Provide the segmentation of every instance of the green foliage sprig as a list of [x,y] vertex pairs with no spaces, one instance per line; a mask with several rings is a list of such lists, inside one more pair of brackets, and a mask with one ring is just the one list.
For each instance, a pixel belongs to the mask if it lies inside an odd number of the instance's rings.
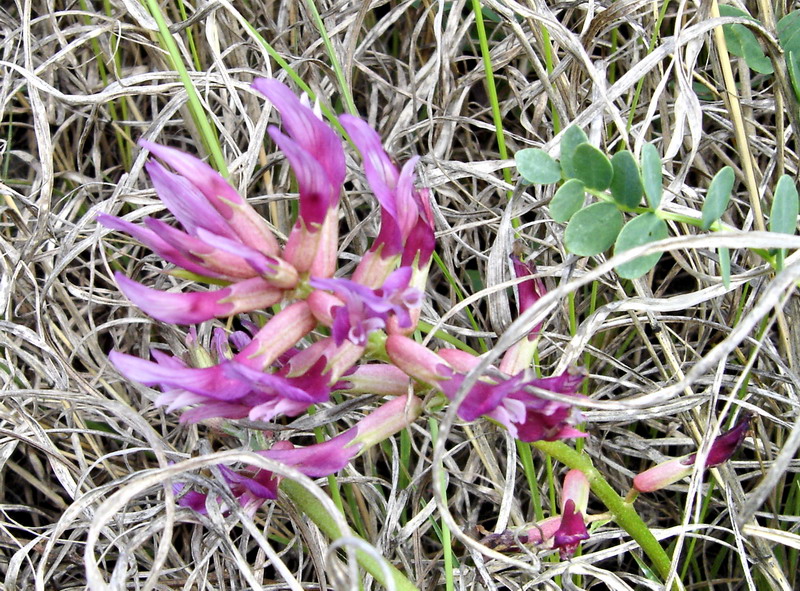
[[[657,148],[649,142],[643,146],[639,162],[629,150],[622,150],[609,157],[591,144],[583,131],[576,127],[565,130],[561,143],[561,153],[558,161],[539,148],[521,149],[515,156],[516,165],[524,180],[533,184],[548,184],[561,183],[550,203],[550,214],[556,222],[567,224],[564,235],[564,243],[568,251],[579,256],[594,256],[614,247],[614,254],[667,238],[669,234],[667,220],[693,225],[704,231],[723,229],[719,221],[728,206],[735,182],[735,174],[731,167],[725,166],[714,176],[708,188],[699,218],[669,212],[662,209],[663,185],[662,162]],[[770,219],[770,231],[794,234],[798,212],[798,193],[792,179],[784,174],[777,184]],[[663,253],[652,253],[622,264],[616,268],[620,278],[637,279],[655,267]],[[730,256],[727,249],[719,249],[721,277],[726,286],[730,281]],[[784,253],[759,253],[776,269],[781,268]],[[597,199],[587,203],[587,196]]]

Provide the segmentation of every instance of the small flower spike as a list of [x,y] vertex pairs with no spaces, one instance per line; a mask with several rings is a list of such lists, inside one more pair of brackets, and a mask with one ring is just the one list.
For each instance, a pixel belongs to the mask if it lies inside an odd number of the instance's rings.
[[[536,341],[541,327],[541,323],[533,328],[526,338],[519,341],[507,350],[503,357],[499,366],[500,370],[507,374],[514,375],[529,368],[533,360],[537,347]],[[517,285],[518,296],[517,300],[519,313],[523,313],[536,303],[547,292],[541,278],[532,278],[522,282]],[[511,255],[512,266],[516,277],[521,278],[535,275],[537,271],[535,265],[531,263],[527,264],[523,262],[515,255]]]
[[[537,388],[564,395],[576,396],[577,389],[583,379],[582,372],[568,371],[563,374],[548,378],[538,378],[525,372],[509,377],[494,374],[479,379],[459,407],[457,416],[467,421],[472,421],[483,415],[495,420],[507,428],[512,435],[524,441],[554,440],[587,436],[571,426],[580,421],[580,415],[575,407],[568,403],[540,397],[530,390]],[[479,363],[479,359],[463,352],[450,349],[440,350],[438,354],[402,335],[390,335],[386,341],[386,351],[392,363],[410,376],[437,388],[451,399],[455,398],[463,383],[467,373]]]
[[[357,422],[355,426],[325,442],[301,448],[295,447],[288,441],[278,442],[269,449],[257,452],[261,456],[289,466],[312,478],[323,477],[337,472],[342,469],[354,458],[368,448],[390,437],[411,425],[421,414],[423,402],[414,396],[405,395],[392,399]],[[238,472],[221,465],[221,472],[232,493],[248,512],[253,513],[266,501],[276,498],[280,477],[267,470],[248,468]],[[178,500],[180,505],[205,514],[206,495],[191,491]]]
[[398,262],[403,266],[411,266],[415,271],[412,285],[423,289],[428,266],[434,247],[433,220],[428,189],[414,188],[414,168],[419,158],[411,158],[399,171],[383,148],[379,135],[365,121],[350,115],[341,115],[340,121],[361,154],[368,183],[381,206],[381,229],[368,253],[364,255],[353,276],[355,281],[374,288],[380,286],[385,278]]
[[[637,475],[633,482],[634,489],[641,493],[653,492],[666,487],[684,478],[692,473],[697,457],[697,452],[692,454],[664,462]],[[706,460],[705,468],[715,467],[729,460],[744,441],[753,415],[746,412],[734,427],[716,438],[712,444]]]
[[291,232],[284,250],[284,256],[298,271],[321,277],[331,277],[335,269],[338,243],[338,218],[337,207],[345,175],[345,159],[341,139],[310,107],[305,104],[283,83],[269,79],[258,79],[253,82],[253,87],[266,96],[280,113],[286,134],[273,125],[268,128],[269,135],[286,156],[296,176],[300,195],[298,220]]
[[590,537],[585,524],[590,486],[587,478],[581,471],[572,469],[565,476],[561,496],[561,514],[539,521],[526,531],[514,532],[507,530],[499,534],[490,534],[481,541],[486,545],[504,550],[513,549],[519,544],[541,545],[546,548],[558,548],[562,561],[574,555],[579,544]]

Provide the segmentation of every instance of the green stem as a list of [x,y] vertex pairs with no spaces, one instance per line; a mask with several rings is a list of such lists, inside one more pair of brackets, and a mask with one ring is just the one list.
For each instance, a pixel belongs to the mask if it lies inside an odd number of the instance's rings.
[[358,116],[358,112],[348,86],[347,81],[334,49],[333,45],[325,27],[324,23],[318,11],[314,0],[308,0],[307,6],[312,15],[315,24],[322,38],[341,90],[343,99],[348,112],[352,115]]
[[532,444],[539,450],[570,468],[580,470],[587,478],[593,492],[603,503],[613,516],[613,520],[629,534],[639,545],[652,562],[660,576],[664,579],[668,578],[671,568],[671,562],[670,558],[630,503],[626,503],[613,489],[598,470],[594,468],[590,460],[586,455],[579,453],[562,442],[553,442],[539,441]]
[[157,0],[147,0],[148,7],[151,15],[155,20],[159,29],[159,36],[169,55],[172,67],[177,71],[188,96],[188,104],[192,117],[200,132],[202,140],[214,163],[215,167],[223,176],[227,177],[229,173],[216,133],[211,125],[195,88],[180,54],[178,47],[169,30],[166,22],[158,4]]
[[[247,21],[239,21],[259,43],[267,53],[304,93],[306,93],[311,101],[316,101],[316,95],[311,88],[292,67],[258,31]],[[349,137],[339,122],[336,113],[324,101],[320,101],[319,105],[322,112],[330,125],[331,125],[344,137]]]
[[[450,530],[444,521],[440,525],[444,559],[445,591],[454,591],[453,569],[454,559],[451,541],[451,534]],[[436,441],[438,437],[438,422],[433,418],[429,418],[429,427],[432,441]],[[438,484],[441,496],[446,501],[447,497],[446,490],[446,482],[444,472]]]
[[[486,86],[491,107],[497,141],[498,150],[500,158],[504,160],[508,159],[508,155],[505,142],[502,115],[498,98],[488,42],[480,0],[472,0],[472,8],[474,13],[484,69],[486,76]],[[511,170],[507,166],[503,171],[504,179],[508,184],[512,184]],[[519,226],[519,220],[516,219],[512,222],[515,228]]]
[[[311,519],[328,538],[335,540],[342,537],[342,533],[335,522],[312,494],[299,484],[289,479],[282,479],[280,489],[307,517]],[[385,574],[386,569],[390,572],[395,588],[399,591],[419,591],[417,587],[399,570],[386,561],[383,566],[372,556],[357,549],[355,553],[359,563],[364,569],[385,587],[388,583]]]

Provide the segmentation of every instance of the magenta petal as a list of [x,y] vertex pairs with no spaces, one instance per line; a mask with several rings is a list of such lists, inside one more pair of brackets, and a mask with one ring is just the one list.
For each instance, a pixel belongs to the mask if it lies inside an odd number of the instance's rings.
[[345,177],[345,159],[341,140],[330,127],[316,116],[312,109],[302,104],[298,97],[284,84],[276,80],[260,78],[254,81],[252,86],[267,97],[280,112],[283,126],[298,144],[324,166],[326,175],[335,187],[340,187]]
[[358,452],[361,446],[356,445],[347,447],[356,434],[356,429],[352,428],[337,436],[322,443],[302,448],[279,450],[272,449],[258,452],[262,456],[278,461],[291,466],[310,477],[323,477],[341,470]]
[[254,388],[263,387],[269,392],[273,392],[279,396],[302,402],[313,403],[326,401],[329,396],[329,390],[326,386],[327,379],[321,371],[325,366],[325,359],[321,358],[306,374],[293,378],[289,378],[256,370],[239,363],[233,362],[226,364],[224,372],[227,376],[251,383]]
[[[156,218],[146,218],[145,225],[179,253],[188,261],[195,262],[195,267],[199,266],[201,275],[226,278],[233,280],[247,279],[257,276],[257,272],[243,259],[235,254],[219,249],[202,239],[185,233]],[[164,258],[186,269],[191,270],[183,263]]]
[[355,116],[345,114],[340,116],[340,122],[361,154],[363,161],[365,173],[369,185],[384,211],[387,214],[396,220],[398,216],[398,212],[394,192],[400,174],[384,150],[380,137],[376,131],[370,127],[368,123]]
[[291,165],[297,179],[300,195],[300,217],[309,230],[313,226],[321,226],[325,219],[329,210],[337,205],[340,185],[333,184],[328,177],[322,164],[296,142],[283,134],[276,127],[270,127],[268,131],[273,140],[284,153]]
[[149,315],[163,322],[179,324],[190,324],[202,322],[211,318],[228,316],[235,309],[231,303],[219,303],[230,294],[230,288],[224,288],[213,292],[193,293],[188,294],[164,292],[150,288],[128,278],[121,273],[117,272],[115,278],[121,290],[130,300]]
[[[193,491],[189,491],[178,499],[177,502],[179,506],[191,509],[197,513],[203,515],[207,514],[206,503],[207,499],[207,495]],[[181,491],[176,491],[175,494],[177,494]]]
[[[522,313],[528,309],[547,292],[541,279],[532,277],[531,279],[521,282],[517,286],[519,297],[519,312]],[[516,255],[512,255],[511,257],[515,274],[517,278],[530,276],[534,276],[537,272],[536,266],[531,263],[527,264],[521,261]]]
[[747,434],[752,417],[752,413],[746,412],[735,426],[726,432],[717,437],[713,443],[706,461],[706,468],[718,466],[731,458],[735,452],[741,445]]
[[562,560],[572,556],[580,543],[590,537],[585,525],[583,517],[580,512],[575,512],[575,503],[571,499],[566,501],[562,517],[560,526],[554,535],[554,547],[559,549]]
[[219,468],[223,476],[230,486],[235,496],[240,497],[241,503],[244,490],[250,493],[250,498],[267,500],[271,500],[277,498],[277,488],[279,484],[279,478],[274,476],[269,470],[257,470],[253,475],[236,472],[224,465],[220,465]]
[[412,265],[419,269],[427,267],[435,247],[435,237],[432,224],[420,217],[411,231],[408,237],[402,254],[401,263],[402,266]]
[[271,257],[266,256],[260,251],[248,246],[237,240],[233,240],[227,237],[213,233],[202,228],[198,228],[197,237],[204,243],[213,248],[243,260],[257,273],[263,275],[270,274],[269,263],[275,260]]
[[223,369],[220,365],[207,368],[179,368],[167,366],[115,351],[111,351],[109,358],[117,369],[127,378],[149,386],[161,385],[205,395],[224,401],[232,401],[242,397],[250,390],[250,384],[228,378],[224,374]]
[[[151,229],[131,223],[121,218],[105,214],[98,214],[97,221],[108,228],[124,232],[128,234],[146,246],[163,259],[189,271],[201,275],[219,277],[220,274],[207,269],[197,257],[187,254],[185,249],[177,248],[165,240]],[[146,224],[150,218],[145,218]]]
[[233,215],[231,204],[240,205],[245,203],[241,197],[225,180],[221,175],[205,162],[189,154],[174,148],[143,140],[139,140],[138,144],[168,164],[182,176],[189,180],[197,187],[213,206],[226,220],[230,220]]
[[420,157],[411,157],[403,166],[398,180],[395,199],[398,213],[397,222],[400,228],[402,234],[406,239],[410,234],[418,219],[421,219],[417,191],[414,186],[415,176],[414,169]]
[[217,234],[232,238],[236,236],[227,223],[224,217],[211,205],[206,197],[188,180],[182,176],[169,172],[161,164],[151,159],[145,165],[158,195],[161,200],[190,234],[195,234],[198,228],[202,227]]
[[222,216],[230,227],[243,242],[269,255],[277,255],[279,248],[274,235],[264,219],[248,204],[224,178],[206,163],[182,151],[140,139],[139,144],[172,167],[175,171],[192,183]]

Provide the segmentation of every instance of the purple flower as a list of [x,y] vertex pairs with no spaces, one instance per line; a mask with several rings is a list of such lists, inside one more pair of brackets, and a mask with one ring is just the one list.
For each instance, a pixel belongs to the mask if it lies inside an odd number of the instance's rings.
[[[288,362],[274,373],[264,371],[292,349],[296,343],[315,327],[316,323],[306,303],[298,301],[278,313],[249,339],[239,339],[243,347],[229,358],[223,355],[215,366],[211,355],[204,355],[210,365],[203,367],[189,367],[181,360],[158,351],[153,351],[154,362],[113,351],[109,357],[119,371],[129,379],[151,386],[159,386],[164,393],[155,401],[171,410],[192,405],[197,405],[181,417],[181,421],[190,422],[219,417],[233,419],[247,417],[252,419],[269,420],[278,414],[294,416],[306,410],[311,404],[327,401],[331,385],[340,377],[332,373],[324,356],[319,355],[306,365],[300,373],[295,372],[296,366],[291,363],[302,355],[293,351]],[[190,345],[194,357],[201,357],[193,336]],[[222,348],[218,341],[217,348]]]
[[225,179],[204,162],[179,150],[147,141],[139,141],[141,145],[174,169],[178,174],[171,174],[157,163],[151,162],[148,167],[159,195],[181,224],[191,233],[200,228],[238,241],[268,256],[275,256],[278,252],[277,241],[265,220],[229,185]]
[[585,540],[589,538],[589,534],[585,525],[584,518],[580,512],[575,510],[575,503],[571,500],[567,500],[565,506],[560,525],[553,537],[553,546],[559,549],[561,559],[563,560],[573,555],[581,541]]
[[[392,399],[359,421],[351,428],[327,441],[301,448],[295,447],[288,441],[278,442],[269,449],[257,452],[261,456],[291,467],[312,478],[323,477],[337,472],[361,452],[393,435],[413,423],[421,414],[422,402],[414,396],[406,395]],[[238,472],[221,465],[221,472],[232,493],[247,510],[253,512],[266,501],[276,498],[280,477],[267,470],[250,467]],[[201,513],[205,512],[205,495],[189,492],[178,501],[181,506],[189,507]]]
[[[526,339],[520,340],[507,350],[503,357],[499,366],[500,370],[511,375],[516,374],[529,368],[533,360],[538,345],[536,341],[541,327],[541,322],[531,330]],[[524,313],[547,292],[540,278],[532,278],[517,284],[519,314]],[[536,275],[536,265],[523,263],[515,254],[511,258],[515,276],[519,278]]]
[[[686,456],[671,459],[655,466],[637,475],[633,481],[634,488],[641,493],[652,492],[666,487],[678,481],[691,474],[697,458],[697,452]],[[752,416],[750,412],[745,412],[740,420],[734,427],[717,437],[712,444],[706,460],[705,468],[715,467],[730,459],[743,442],[747,434]]]
[[156,219],[146,218],[144,227],[135,225],[120,218],[104,214],[98,215],[98,221],[110,228],[126,232],[146,245],[167,261],[198,275],[230,282],[235,285],[215,292],[195,294],[161,293],[138,284],[117,274],[119,286],[132,301],[153,317],[166,322],[193,323],[270,306],[280,301],[283,289],[292,289],[298,282],[297,270],[277,256],[278,245],[266,223],[216,172],[200,160],[174,149],[143,141],[142,145],[177,170],[178,174],[170,172],[157,162],[151,161],[146,164],[157,193],[186,231],[182,231]]
[[[501,375],[497,372],[480,378],[470,390],[458,409],[458,414],[463,420],[472,421],[483,415],[495,420],[504,426],[516,437],[524,441],[553,440],[586,436],[572,426],[580,421],[580,414],[573,405],[566,402],[542,398],[531,390],[537,388],[564,395],[577,397],[577,388],[583,379],[583,373],[568,371],[560,375],[548,378],[537,378],[525,372],[509,377]],[[390,335],[386,342],[386,351],[391,361],[409,376],[434,386],[453,400],[461,388],[467,373],[479,363],[479,359],[467,353],[451,349],[443,349],[437,354],[408,338],[400,335]]]
[[177,150],[142,140],[141,145],[171,165],[179,174],[169,172],[159,163],[151,160],[145,165],[158,195],[186,231],[181,231],[151,218],[145,218],[146,229],[116,217],[101,213],[97,219],[108,227],[127,232],[145,244],[167,261],[202,275],[234,281],[262,275],[268,279],[275,274],[273,267],[282,267],[284,274],[290,268],[277,260],[278,248],[277,241],[265,222],[220,175],[200,160]]
[[424,284],[424,278],[435,244],[433,229],[434,224],[428,189],[414,188],[414,168],[419,158],[411,158],[399,172],[383,148],[379,135],[365,121],[350,115],[342,115],[339,120],[362,155],[367,181],[381,206],[381,229],[370,250],[364,257],[354,273],[354,280],[371,287],[378,286],[399,260],[401,266],[410,266],[417,271],[425,271],[420,281],[414,281],[414,285],[421,288]]
[[317,314],[317,318],[325,318],[330,312],[333,316],[332,331],[337,346],[346,340],[363,347],[366,343],[369,333],[384,328],[390,315],[395,315],[401,328],[412,328],[412,321],[410,312],[421,305],[422,295],[418,289],[409,286],[412,273],[411,267],[401,267],[390,274],[380,289],[371,289],[350,279],[312,279],[309,283],[313,288],[331,291],[343,301],[343,305],[331,309],[326,305],[329,301],[321,302],[325,310]]
[[190,324],[202,322],[211,318],[222,318],[253,310],[265,308],[279,303],[283,297],[283,292],[259,277],[248,279],[218,290],[207,292],[183,293],[173,293],[152,289],[130,279],[121,273],[116,271],[115,278],[120,289],[133,303],[149,315],[163,322],[179,324]]
[[572,556],[580,543],[590,537],[586,527],[586,513],[590,486],[587,478],[581,471],[572,469],[565,476],[561,494],[561,514],[540,521],[526,531],[515,533],[507,530],[498,534],[490,534],[483,539],[483,543],[493,548],[507,549],[514,548],[518,543],[541,545],[558,549],[562,560]]
[[300,210],[297,222],[291,232],[284,250],[284,257],[299,271],[322,277],[330,277],[335,269],[338,237],[338,222],[337,207],[345,174],[345,162],[341,139],[310,107],[302,103],[288,87],[277,80],[257,79],[252,86],[266,96],[281,114],[286,135],[276,127],[270,125],[268,132],[275,143],[284,153],[296,176],[300,195]]

